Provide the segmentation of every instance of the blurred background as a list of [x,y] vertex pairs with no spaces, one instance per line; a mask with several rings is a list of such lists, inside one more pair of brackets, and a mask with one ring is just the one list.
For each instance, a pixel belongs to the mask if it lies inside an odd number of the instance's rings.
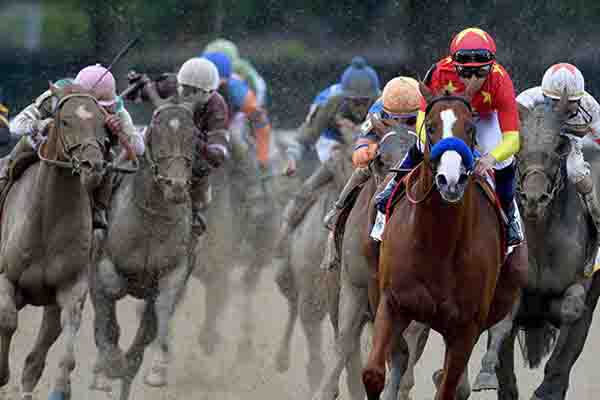
[[[600,36],[600,28],[594,23],[600,16],[600,2],[583,0],[516,1],[512,0],[445,1],[429,2],[411,0],[135,0],[0,0],[0,91],[13,116],[47,87],[47,81],[74,75],[84,65],[98,62],[107,65],[123,46],[138,34],[143,41],[114,67],[120,90],[125,89],[127,70],[132,69],[153,74],[176,70],[183,61],[200,53],[207,42],[217,37],[225,37],[236,42],[243,57],[252,61],[267,82],[269,95],[268,109],[275,126],[279,128],[294,128],[301,122],[313,97],[321,89],[336,81],[354,55],[363,55],[379,72],[383,83],[400,73],[422,77],[431,64],[445,55],[452,36],[465,27],[478,26],[488,31],[498,42],[498,59],[512,75],[517,91],[538,84],[546,67],[555,62],[564,61],[576,64],[586,76],[587,89],[594,95],[600,92],[600,79],[596,73],[600,52],[596,45]],[[136,123],[144,123],[145,114],[131,107]]]

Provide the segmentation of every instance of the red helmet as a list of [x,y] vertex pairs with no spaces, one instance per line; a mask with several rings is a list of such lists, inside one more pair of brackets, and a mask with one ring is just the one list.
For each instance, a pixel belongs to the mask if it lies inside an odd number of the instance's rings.
[[453,39],[450,45],[450,53],[454,63],[466,66],[478,66],[487,65],[493,63],[495,59],[496,49],[496,44],[492,37],[486,32],[478,28],[467,28],[456,35]]

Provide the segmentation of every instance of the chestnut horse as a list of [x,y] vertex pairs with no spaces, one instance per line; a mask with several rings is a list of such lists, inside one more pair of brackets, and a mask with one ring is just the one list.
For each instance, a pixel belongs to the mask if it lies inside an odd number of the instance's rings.
[[373,347],[363,374],[363,382],[369,399],[379,399],[385,380],[385,364],[391,348],[392,338],[400,336],[413,320],[427,324],[442,335],[447,345],[441,382],[436,400],[453,400],[461,377],[466,367],[474,346],[482,332],[505,317],[517,297],[519,287],[501,268],[504,256],[502,223],[493,204],[476,181],[483,179],[473,174],[475,130],[469,97],[446,95],[434,97],[427,87],[421,84],[421,91],[427,102],[422,134],[426,138],[424,148],[424,161],[406,182],[406,197],[399,202],[389,220],[384,234],[379,257],[380,279],[384,279],[376,316]]

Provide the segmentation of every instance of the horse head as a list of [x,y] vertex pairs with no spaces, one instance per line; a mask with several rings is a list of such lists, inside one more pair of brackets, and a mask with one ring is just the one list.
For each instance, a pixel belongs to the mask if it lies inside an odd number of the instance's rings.
[[564,177],[561,169],[564,161],[571,150],[570,141],[560,134],[561,126],[567,111],[554,109],[547,104],[540,104],[529,110],[520,105],[521,131],[521,148],[518,154],[519,166],[519,179],[518,188],[519,200],[523,209],[524,217],[528,219],[538,219],[543,218],[545,212],[564,182]]
[[157,184],[166,200],[176,203],[181,203],[187,200],[188,187],[191,183],[193,155],[197,145],[194,138],[196,130],[193,117],[193,111],[188,107],[182,104],[168,103],[158,108],[154,113],[146,135],[146,148],[145,159],[150,168],[155,184]]
[[474,166],[475,127],[470,103],[471,95],[468,87],[464,95],[452,95],[446,92],[439,95],[433,93],[422,83],[419,88],[427,103],[423,124],[418,129],[418,134],[424,144],[424,151],[426,169],[432,172],[435,185],[441,196],[446,202],[453,203],[460,201],[463,197],[469,178]]
[[90,194],[100,183],[106,172],[107,164],[105,157],[108,140],[105,125],[106,112],[89,92],[77,85],[72,85],[60,88],[51,84],[50,89],[58,99],[54,115],[54,123],[50,129],[47,142],[40,150],[42,160],[55,166],[70,169],[73,174],[81,176],[81,182]]

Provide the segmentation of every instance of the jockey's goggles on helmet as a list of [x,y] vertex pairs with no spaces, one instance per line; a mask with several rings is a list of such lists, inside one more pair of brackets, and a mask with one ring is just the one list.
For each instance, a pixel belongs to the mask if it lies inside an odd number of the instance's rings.
[[487,64],[491,64],[495,60],[495,55],[491,51],[484,49],[466,49],[464,50],[458,50],[452,55],[452,59],[454,63],[466,66],[478,66]]
[[382,109],[380,112],[380,116],[381,120],[385,121],[387,120],[392,121],[403,124],[408,126],[412,126],[416,125],[417,117],[417,112],[404,114],[397,114],[389,113]]
[[[545,94],[543,94],[545,101],[553,104],[557,104],[560,100],[560,98],[556,98],[548,96]],[[567,101],[569,105],[573,105],[578,104],[580,103],[581,99],[578,99],[574,100],[569,100]]]
[[477,78],[483,78],[487,77],[491,70],[491,64],[480,66],[469,66],[455,65],[456,70],[459,77],[468,79],[474,76]]
[[363,106],[368,104],[372,99],[371,97],[362,97],[354,96],[352,97],[347,97],[346,100],[347,101],[351,104],[357,106]]

